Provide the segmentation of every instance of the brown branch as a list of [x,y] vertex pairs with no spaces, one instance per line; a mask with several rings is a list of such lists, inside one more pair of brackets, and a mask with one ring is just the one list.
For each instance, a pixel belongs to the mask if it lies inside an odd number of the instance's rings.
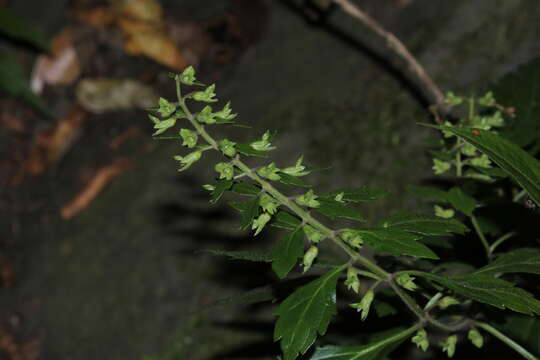
[[404,44],[394,35],[383,28],[377,21],[372,18],[357,6],[348,0],[333,0],[336,4],[340,6],[344,12],[356,19],[369,29],[379,36],[383,40],[386,47],[404,61],[407,65],[407,70],[416,77],[425,95],[428,96],[430,102],[436,106],[430,108],[430,110],[445,113],[447,112],[445,104],[445,97],[442,92],[422,66],[410,52]]

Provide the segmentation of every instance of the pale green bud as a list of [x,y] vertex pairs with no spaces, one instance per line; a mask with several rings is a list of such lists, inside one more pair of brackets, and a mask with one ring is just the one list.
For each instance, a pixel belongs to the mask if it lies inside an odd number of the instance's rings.
[[186,85],[194,85],[196,80],[195,75],[195,69],[191,66],[190,66],[185,69],[179,77],[180,82]]
[[320,202],[317,200],[318,196],[314,194],[313,190],[309,190],[309,191],[302,195],[296,197],[295,200],[298,204],[303,206],[315,208],[320,206]]
[[408,274],[399,274],[396,278],[396,282],[402,287],[410,291],[414,291],[417,289],[417,285],[414,282],[415,278],[411,276]]
[[455,212],[452,208],[446,209],[438,205],[435,205],[434,208],[435,216],[446,219],[452,218],[455,214]]
[[212,111],[212,107],[208,105],[207,105],[198,113],[196,117],[199,122],[209,124],[213,124],[216,122],[215,115]]
[[224,139],[218,144],[219,148],[223,153],[223,154],[227,156],[232,157],[236,155],[236,151],[235,147],[236,143],[231,141],[227,139]]
[[482,154],[481,156],[474,158],[470,159],[470,164],[474,166],[485,168],[491,168],[491,162],[489,158],[486,154]]
[[305,166],[301,164],[303,160],[303,156],[300,156],[300,157],[296,162],[294,166],[285,168],[281,172],[286,173],[289,175],[299,177],[307,175],[311,172],[309,171],[305,171]]
[[311,246],[305,254],[304,253],[303,262],[304,269],[303,271],[304,273],[308,271],[311,267],[318,254],[318,248],[315,246]]
[[260,151],[268,151],[273,150],[277,147],[271,145],[270,140],[271,142],[272,135],[268,129],[262,136],[260,140],[252,142],[250,145],[253,149]]
[[479,97],[478,102],[480,105],[487,106],[492,106],[496,104],[492,91],[490,91],[488,92],[480,98]]
[[230,121],[236,118],[237,114],[232,114],[232,110],[230,106],[230,102],[227,102],[221,111],[215,113],[214,115],[219,118],[226,121]]
[[158,129],[157,130],[153,135],[158,135],[164,132],[175,125],[176,123],[176,119],[174,118],[171,118],[167,119],[160,121],[154,125],[154,129]]
[[221,179],[232,180],[234,176],[234,168],[232,164],[223,162],[219,162],[221,163],[216,164],[214,168],[216,172],[220,174],[219,178]]
[[258,235],[270,220],[271,216],[266,213],[262,213],[258,218],[253,221],[252,226],[252,230],[256,230],[254,236]]
[[193,95],[193,99],[197,101],[207,102],[208,103],[215,102],[218,100],[214,98],[216,95],[214,92],[215,88],[215,84],[212,84],[203,91],[199,91],[194,93]]
[[149,119],[154,123],[154,125],[160,124],[161,120],[155,116],[151,114],[148,114]]
[[375,295],[373,290],[368,290],[359,303],[351,304],[350,306],[355,309],[359,312],[361,312],[361,320],[364,321],[367,317],[369,313],[370,307],[373,301]]
[[449,307],[449,306],[461,304],[460,303],[456,298],[450,296],[446,296],[439,300],[439,301],[437,304],[440,309],[445,309]]
[[194,163],[200,159],[202,155],[202,151],[195,151],[183,157],[179,155],[174,156],[174,159],[178,161],[183,165],[178,171],[183,171],[187,169]]
[[429,345],[429,341],[427,336],[427,332],[423,329],[419,329],[416,334],[411,340],[414,344],[416,344],[418,348],[423,349],[421,350],[425,352],[428,349]]
[[352,230],[345,229],[341,231],[340,235],[342,239],[352,247],[355,248],[359,249],[361,248],[363,243],[363,239],[361,235],[358,233]]
[[281,179],[281,176],[277,173],[281,170],[275,166],[275,162],[274,164],[273,162],[268,165],[262,167],[257,170],[257,173],[261,176],[268,179],[276,181]]
[[452,92],[448,92],[446,95],[445,101],[447,105],[451,107],[456,106],[461,104],[464,100],[462,97],[458,96],[457,96]]
[[455,353],[456,346],[457,340],[457,336],[455,335],[451,335],[441,344],[443,348],[443,352],[446,352],[449,358],[453,357]]
[[359,270],[352,266],[349,266],[347,272],[347,277],[344,284],[346,285],[348,289],[353,291],[356,293],[360,292],[359,291],[360,285],[360,281],[358,276],[359,274]]
[[271,196],[265,193],[264,193],[260,195],[259,200],[259,204],[264,211],[270,214],[274,214],[277,210],[279,203]]
[[164,118],[168,117],[173,114],[176,110],[176,106],[165,99],[160,97],[159,102],[159,107],[158,111],[161,115]]
[[334,200],[341,203],[345,203],[344,199],[343,201],[344,193],[345,192],[341,192],[339,193],[335,196]]
[[468,333],[468,339],[478,348],[482,348],[484,341],[483,337],[477,329],[471,329]]
[[320,232],[311,226],[307,224],[303,226],[303,228],[304,232],[309,241],[313,243],[317,243],[323,240],[324,239],[324,235]]
[[[453,134],[453,133],[447,130],[442,130],[443,137],[445,138],[449,138],[456,135]],[[447,126],[452,127],[454,126],[451,122],[447,121],[445,121],[443,125]]]
[[433,169],[435,174],[440,175],[438,174],[442,174],[451,168],[451,164],[448,162],[437,159],[433,159],[433,162],[434,164],[432,168]]
[[189,147],[187,148],[192,148],[196,146],[198,137],[197,133],[191,130],[187,129],[181,129],[179,133],[183,140],[182,146],[183,145]]
[[476,147],[468,143],[464,143],[460,149],[461,153],[467,156],[474,156],[476,153]]
[[208,184],[206,184],[202,186],[205,190],[212,191],[216,190],[215,189],[215,186]]

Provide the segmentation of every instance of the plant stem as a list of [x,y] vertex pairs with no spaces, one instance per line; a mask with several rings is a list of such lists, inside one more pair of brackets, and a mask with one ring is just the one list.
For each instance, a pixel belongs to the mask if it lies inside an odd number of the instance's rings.
[[490,254],[492,255],[497,247],[505,241],[515,235],[517,234],[514,232],[510,232],[503,235],[494,242],[490,247]]
[[525,358],[529,360],[538,360],[538,358],[529,352],[520,345],[495,328],[488,324],[483,322],[475,321],[474,324],[476,326],[483,329],[500,340],[513,349]]
[[484,234],[481,229],[475,216],[471,214],[470,218],[476,233],[481,241],[483,246],[484,246],[488,260],[489,262],[491,259],[491,253],[490,246]]
[[392,336],[385,339],[370,346],[368,344],[369,351],[375,351],[379,348],[383,348],[388,345],[408,337],[414,333],[416,331],[422,326],[421,323],[416,323],[416,324],[407,329],[404,330]]
[[440,292],[438,292],[431,298],[425,306],[424,309],[425,312],[428,312],[437,304],[438,300],[444,295]]
[[461,144],[461,139],[458,138],[456,146],[457,148],[456,157],[455,162],[456,160],[456,175],[457,177],[461,177],[462,175],[462,169],[461,152],[459,148],[460,148]]

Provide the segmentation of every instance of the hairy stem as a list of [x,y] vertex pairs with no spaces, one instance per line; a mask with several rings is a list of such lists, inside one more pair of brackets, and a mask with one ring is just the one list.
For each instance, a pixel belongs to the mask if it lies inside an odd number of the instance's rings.
[[513,349],[521,355],[526,359],[531,360],[538,360],[538,358],[529,352],[520,345],[501,332],[495,328],[488,324],[483,322],[475,321],[474,324],[476,326],[483,329],[500,340]]

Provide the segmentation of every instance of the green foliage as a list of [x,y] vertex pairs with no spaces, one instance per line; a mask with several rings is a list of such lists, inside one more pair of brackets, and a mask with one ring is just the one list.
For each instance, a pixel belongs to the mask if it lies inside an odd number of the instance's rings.
[[48,41],[41,31],[39,31],[29,24],[22,18],[9,9],[1,6],[0,11],[0,34],[11,39],[25,43],[39,50],[44,51],[48,49],[49,45]]

